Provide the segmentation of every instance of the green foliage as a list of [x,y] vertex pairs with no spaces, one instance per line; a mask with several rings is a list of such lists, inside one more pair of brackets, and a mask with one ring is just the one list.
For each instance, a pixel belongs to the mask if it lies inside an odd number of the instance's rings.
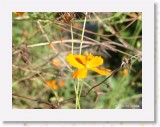
[[[79,12],[76,16],[74,21],[67,25],[63,23],[59,13],[53,12],[29,12],[19,16],[15,13],[13,13],[12,23],[12,65],[13,71],[12,80],[13,108],[35,109],[39,108],[40,109],[51,108],[50,105],[41,102],[49,103],[60,108],[75,109],[75,95],[74,84],[76,80],[72,78],[72,73],[66,65],[66,55],[71,52],[71,45],[70,24],[73,23],[74,39],[78,40],[82,37],[77,34],[82,34],[83,23],[85,15]],[[86,29],[83,40],[91,43],[83,43],[83,47],[82,54],[92,53],[92,54],[100,56],[104,59],[104,63],[103,68],[107,68],[114,70],[120,66],[123,58],[129,58],[135,55],[141,56],[142,42],[142,24],[141,13],[127,12],[126,13],[121,12],[107,13],[88,13],[87,20]],[[89,72],[88,76],[85,80],[82,91],[81,104],[81,108],[86,109],[99,109],[132,108],[141,108],[142,98],[142,62],[135,58],[128,66],[122,69],[106,81],[99,86],[95,88],[86,96],[87,91],[95,85],[104,80],[106,77],[93,72]],[[52,89],[46,85],[46,81],[50,81],[55,79],[58,89]],[[79,53],[79,43],[76,42],[74,51],[75,55]],[[54,49],[48,43],[48,39],[54,43]],[[54,60],[59,62],[59,65],[55,65],[53,62]],[[64,86],[60,86],[61,82],[64,82]],[[67,42],[63,44],[62,40],[66,40]],[[77,69],[70,67],[74,71]],[[127,45],[125,47],[124,41]],[[57,104],[57,97],[59,102]],[[81,85],[82,81],[80,81]],[[38,45],[43,44],[45,45]]]

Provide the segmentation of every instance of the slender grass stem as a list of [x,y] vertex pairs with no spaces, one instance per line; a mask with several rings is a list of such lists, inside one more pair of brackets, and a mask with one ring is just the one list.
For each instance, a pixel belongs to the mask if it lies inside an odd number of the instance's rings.
[[82,46],[84,34],[86,24],[86,20],[87,12],[85,14],[86,16],[85,17],[83,26],[81,39],[80,48],[79,54],[81,54],[82,50]]
[[[76,83],[74,82],[75,95],[77,96],[77,90]],[[75,108],[77,109],[78,108],[77,105],[77,97],[76,98],[76,103]]]
[[[76,108],[77,106],[80,110],[81,107],[80,106],[80,97],[82,89],[82,84],[80,89],[79,78],[78,80],[77,86],[76,97]],[[79,54],[81,54],[82,50],[82,46],[84,34],[86,23],[86,15],[85,17],[83,27],[82,33],[81,37],[80,48]],[[87,16],[87,11],[86,14]]]
[[[79,108],[80,109],[79,94],[79,80],[78,78],[78,80],[77,87],[75,82],[74,84],[76,97],[76,109],[78,109]],[[73,32],[72,25],[73,25],[71,22],[70,28],[71,34],[72,44],[71,53],[74,54],[74,43]]]
[[79,79],[76,85],[76,82],[74,82],[74,86],[76,98],[76,106],[75,104],[76,109],[79,109],[80,108],[79,97]]
[[71,32],[72,45],[71,53],[73,54],[74,44],[74,40],[73,42],[74,38],[73,40],[73,34],[72,23],[71,24],[70,28]]
[[79,102],[80,100],[81,94],[84,82],[84,80],[82,80],[82,84],[80,86],[79,98]]
[[76,98],[76,106],[75,104],[76,109],[80,109],[79,95],[79,79],[76,81],[78,81],[76,85],[76,82],[74,82],[74,86]]
[[79,110],[80,108],[80,103],[79,94],[80,90],[79,92],[80,88],[79,90],[80,86],[79,79],[77,80],[78,82],[77,83],[76,96],[76,106]]

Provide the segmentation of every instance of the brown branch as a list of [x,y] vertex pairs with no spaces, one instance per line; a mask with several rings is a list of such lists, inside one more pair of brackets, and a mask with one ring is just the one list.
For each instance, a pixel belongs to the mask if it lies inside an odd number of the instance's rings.
[[51,109],[57,109],[55,108],[57,107],[52,104],[48,102],[46,102],[39,100],[27,97],[16,94],[12,94],[12,97],[16,97],[24,99],[31,101],[34,101],[38,103],[45,104],[51,107]]
[[85,96],[87,96],[91,91],[92,90],[97,87],[104,83],[106,81],[116,73],[123,67],[121,66],[120,66],[113,71],[112,72],[109,76],[102,81],[96,85],[89,89]]
[[[104,37],[110,37],[114,36],[120,32],[121,32],[126,29],[126,28],[123,28],[123,29],[119,31],[108,35],[100,34],[97,33],[89,30],[85,30],[85,33],[87,33],[99,36]],[[47,20],[48,20],[58,25],[65,26],[71,27],[70,26],[70,24],[59,22],[61,21],[55,21],[48,19],[44,19]],[[137,20],[139,16],[137,16],[137,17],[132,19],[131,21],[132,21],[128,26],[127,24],[127,29],[131,24],[132,24]],[[82,29],[74,26],[72,27],[77,30],[82,31]]]
[[[130,54],[124,52],[112,47],[113,46],[111,46],[107,44],[102,43],[91,38],[86,36],[84,36],[84,38],[96,43],[98,45],[104,46],[106,48],[110,49],[112,51],[121,53],[126,55],[131,56]],[[71,31],[67,29],[60,26],[56,26],[66,31],[70,32]],[[75,32],[72,33],[79,36],[80,36],[82,35]],[[129,49],[133,51],[135,50],[131,49]],[[125,46],[124,48],[126,48]]]

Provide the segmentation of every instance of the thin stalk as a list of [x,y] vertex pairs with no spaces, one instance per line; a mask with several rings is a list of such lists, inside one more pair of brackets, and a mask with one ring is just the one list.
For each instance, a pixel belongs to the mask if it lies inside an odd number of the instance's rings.
[[[80,108],[79,97],[79,80],[78,78],[78,82],[77,87],[75,83],[74,84],[75,91],[76,97],[76,109]],[[72,24],[71,22],[70,28],[71,34],[72,44],[71,53],[73,54],[74,47],[74,43],[73,39],[74,41],[73,37],[73,33]]]
[[82,83],[80,87],[79,98],[79,102],[80,100],[81,94],[84,82],[84,80],[82,80]]
[[76,98],[76,106],[77,104],[76,108],[77,106],[80,110],[80,105],[79,92],[80,85],[79,82],[79,78],[78,81],[77,85]]
[[78,108],[77,105],[77,87],[75,81],[74,82],[74,86],[76,98],[76,106],[75,104],[76,110]]
[[79,54],[81,54],[82,48],[82,46],[84,34],[86,24],[86,20],[87,12],[84,14],[86,15],[84,21],[82,32],[81,41],[80,46],[80,50]]
[[74,44],[74,40],[73,42],[74,38],[73,40],[73,34],[72,23],[71,24],[70,28],[71,32],[72,45],[71,53],[73,54]]
[[75,104],[76,109],[80,109],[79,96],[79,80],[78,78],[78,82],[77,85],[74,81],[74,86],[76,98],[76,106]]

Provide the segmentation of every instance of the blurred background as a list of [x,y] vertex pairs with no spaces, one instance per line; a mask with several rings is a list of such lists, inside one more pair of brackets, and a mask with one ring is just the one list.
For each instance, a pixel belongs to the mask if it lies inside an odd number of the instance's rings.
[[[113,70],[117,69],[126,59],[128,60],[126,66],[119,71],[105,82],[91,91],[87,96],[81,98],[81,108],[86,109],[111,109],[120,108],[129,109],[142,108],[142,63],[141,59],[142,49],[142,13],[138,12],[133,12],[95,13],[88,13],[86,16],[84,12],[67,12],[65,13],[61,12],[57,13],[53,12],[48,13],[44,12],[39,13],[35,12],[29,13],[25,12],[14,12],[12,15],[12,71],[12,107],[20,109],[46,109],[50,108],[71,109],[75,109],[75,103],[74,80],[71,75],[66,58],[67,54],[71,53],[71,45],[72,41],[71,36],[71,24],[72,26],[75,46],[74,47],[74,54],[78,54],[83,26],[84,18],[87,18],[84,37],[82,53],[84,55],[91,53],[95,55],[101,56],[104,60],[103,68],[107,68]],[[103,81],[106,77],[90,71],[85,81],[82,91],[82,95],[84,94],[95,85]],[[74,67],[73,70],[77,70]]]

